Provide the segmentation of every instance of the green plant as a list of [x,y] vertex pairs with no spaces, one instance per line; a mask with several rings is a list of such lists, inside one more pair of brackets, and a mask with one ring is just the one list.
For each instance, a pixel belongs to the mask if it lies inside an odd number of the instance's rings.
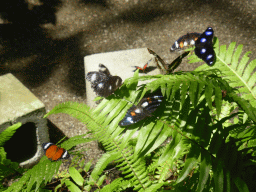
[[18,128],[20,128],[22,124],[21,123],[17,123],[13,125],[4,130],[0,135],[0,191],[4,189],[4,186],[2,185],[4,178],[14,175],[18,175],[17,174],[20,176],[23,172],[24,170],[20,168],[19,169],[19,164],[15,162],[11,162],[10,160],[6,158],[6,153],[3,146],[4,146],[5,142],[9,140],[11,138]]
[[[101,142],[106,152],[98,161],[88,178],[83,181],[79,171],[70,167],[70,175],[73,179],[74,183],[67,179],[63,180],[66,185],[74,185],[84,187],[87,191],[91,190],[93,185],[98,184],[96,191],[123,191],[128,188],[133,188],[134,191],[206,191],[251,191],[255,189],[254,178],[256,171],[255,157],[256,99],[256,79],[255,66],[256,60],[251,61],[248,65],[248,53],[246,53],[238,63],[242,49],[240,45],[235,50],[235,43],[231,43],[228,49],[223,44],[219,49],[219,41],[215,39],[215,49],[217,60],[214,66],[210,68],[206,64],[191,72],[179,72],[168,75],[145,76],[141,77],[135,72],[134,77],[126,80],[120,89],[100,103],[96,109],[91,109],[86,105],[73,102],[68,102],[58,105],[45,116],[60,113],[66,113],[85,123],[87,127],[93,134],[94,138]],[[118,126],[119,121],[123,118],[131,103],[138,103],[145,94],[160,89],[165,100],[158,110],[150,117],[127,128]],[[110,163],[114,163],[118,169],[122,171],[123,176],[105,185],[101,185],[105,177],[102,173]],[[154,80],[141,86],[137,86],[138,81]],[[191,55],[191,62],[200,61],[196,56]],[[56,165],[61,162],[49,162],[48,166]],[[227,96],[223,99],[222,94],[223,89],[227,92]],[[71,145],[72,141],[68,139],[65,143]],[[50,181],[48,177],[39,180]],[[139,136],[133,137],[136,131]],[[48,169],[43,172],[47,174]],[[24,175],[18,183],[26,176]]]
[[[44,186],[53,179],[53,177],[57,172],[62,162],[63,161],[58,161],[52,162],[45,157],[47,156],[44,156],[37,165],[25,172],[18,182],[13,183],[6,191],[32,191],[43,190]],[[62,143],[61,146],[68,150],[77,145],[81,143],[85,143],[94,140],[92,139],[85,138],[86,134],[83,135],[81,135],[70,138],[69,140]]]

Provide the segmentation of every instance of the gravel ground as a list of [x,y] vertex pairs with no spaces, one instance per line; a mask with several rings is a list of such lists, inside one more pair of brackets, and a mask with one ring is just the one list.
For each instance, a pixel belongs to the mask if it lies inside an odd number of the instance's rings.
[[[0,11],[5,11],[9,14],[2,14],[0,34],[0,74],[12,73],[26,86],[45,104],[47,112],[60,103],[67,101],[74,101],[86,103],[85,77],[83,59],[87,55],[105,52],[147,47],[159,54],[167,63],[176,58],[178,54],[169,52],[170,46],[181,36],[189,32],[202,32],[209,26],[213,27],[215,34],[219,39],[221,44],[228,44],[233,41],[244,45],[244,52],[252,50],[251,58],[255,60],[256,46],[256,0],[216,0],[139,0],[57,0],[51,1],[41,0],[39,5],[37,0],[11,0],[17,7]],[[55,127],[66,136],[70,137],[88,132],[86,127],[75,119],[63,114],[49,116],[51,127]],[[96,142],[86,145],[85,158],[98,160],[101,153]],[[183,64],[176,70],[192,70],[201,64]],[[23,12],[18,11],[22,6],[16,3],[23,3]],[[26,6],[29,1],[29,10]],[[55,135],[50,135],[53,140]],[[8,0],[2,0],[4,4]],[[1,8],[5,5],[0,3]]]

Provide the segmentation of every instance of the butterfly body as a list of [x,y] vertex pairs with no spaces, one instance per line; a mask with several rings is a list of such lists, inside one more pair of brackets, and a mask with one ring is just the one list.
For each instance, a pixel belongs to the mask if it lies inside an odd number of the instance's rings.
[[69,153],[63,148],[61,148],[57,146],[53,143],[47,142],[49,143],[43,143],[42,145],[43,149],[45,152],[45,154],[49,160],[53,161],[57,161],[62,159],[66,159],[70,157]]
[[92,88],[97,95],[104,97],[106,97],[110,95],[118,88],[122,85],[122,79],[118,76],[112,76],[109,71],[103,64],[99,64],[99,66],[100,70],[98,72],[96,71],[91,72],[87,73],[86,78],[89,82],[90,80],[91,86]]
[[175,42],[170,49],[171,52],[183,49],[183,48],[187,48],[189,46],[194,46],[196,41],[199,37],[202,34],[198,33],[187,33],[187,34],[182,36],[176,41]]
[[214,63],[215,57],[215,53],[213,49],[213,45],[212,42],[214,34],[213,28],[209,27],[205,30],[205,32],[201,34],[199,38],[196,40],[195,45],[195,54],[204,61],[210,66],[212,66]]
[[133,105],[127,112],[124,118],[119,122],[119,126],[126,126],[131,125],[140,121],[151,115],[160,105],[162,101],[163,96],[161,95],[153,95],[155,96],[151,96],[143,98],[138,104],[139,105]]

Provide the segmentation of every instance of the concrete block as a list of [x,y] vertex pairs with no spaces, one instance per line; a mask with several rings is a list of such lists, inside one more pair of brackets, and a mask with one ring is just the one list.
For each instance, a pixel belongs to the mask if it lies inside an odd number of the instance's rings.
[[42,119],[45,114],[45,107],[43,103],[34,95],[17,79],[13,75],[9,73],[0,77],[0,133],[8,127],[17,122],[22,122],[22,127],[17,130],[17,131],[11,139],[5,143],[4,147],[7,154],[7,158],[20,163],[20,166],[25,167],[29,167],[37,163],[38,160],[42,157],[44,153],[42,149],[41,144],[49,141],[49,137],[47,125],[47,119]]
[[[140,75],[156,75],[162,73],[157,67],[156,62],[153,55],[148,52],[147,48],[141,48],[139,49],[135,49],[118,51],[112,52],[95,54],[84,57],[85,75],[91,71],[99,71],[99,63],[104,64],[109,70],[112,76],[116,75],[121,77],[123,81],[127,78],[132,77],[134,74],[135,67],[133,66],[138,66],[142,68],[148,61],[148,66],[155,68],[147,73],[140,73]],[[92,90],[90,82],[86,81],[86,85],[87,103],[90,107],[96,107],[96,103],[92,100],[97,96]]]

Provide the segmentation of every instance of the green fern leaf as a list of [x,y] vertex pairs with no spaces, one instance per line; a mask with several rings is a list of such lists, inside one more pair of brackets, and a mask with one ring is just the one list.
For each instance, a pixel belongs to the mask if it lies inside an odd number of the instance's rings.
[[[40,162],[31,169],[26,172],[21,178],[18,182],[13,183],[8,189],[7,191],[15,191],[13,192],[20,191],[31,191],[32,187],[36,186],[36,189],[34,190],[33,188],[33,191],[36,191],[39,189],[41,183],[44,181],[45,183],[50,181],[55,173],[58,171],[60,164],[61,166],[61,161],[53,162],[50,161],[45,159],[46,158],[42,158]],[[25,185],[26,182],[26,189],[24,189]]]
[[3,131],[1,132],[0,137],[0,147],[2,147],[6,141],[8,141],[14,134],[19,127],[21,127],[22,124],[21,123],[17,123],[9,127]]
[[236,177],[234,181],[236,185],[240,192],[249,192],[249,190],[247,186],[243,180],[239,177]]
[[209,177],[209,174],[211,166],[211,158],[210,154],[208,154],[203,148],[201,151],[201,155],[200,172],[198,185],[197,192],[202,192],[204,190],[205,186],[205,184],[206,184]]
[[190,151],[187,157],[184,167],[177,180],[175,181],[178,183],[179,183],[184,180],[187,176],[192,170],[198,161],[198,160],[200,153],[198,146],[197,146],[194,144],[192,144],[192,148],[191,146]]
[[118,153],[106,153],[102,155],[102,156],[97,163],[91,174],[89,182],[93,182],[91,183],[96,184],[97,180],[98,180],[99,176],[109,163],[119,158],[120,157]]
[[70,138],[66,141],[64,141],[61,145],[61,147],[66,149],[67,150],[68,150],[75,146],[79,144],[85,143],[96,140],[96,138],[86,138],[84,137],[90,134],[81,134],[83,135],[78,135]]
[[[252,106],[256,108],[256,90],[255,86],[256,80],[256,74],[255,70],[256,64],[256,60],[252,60],[249,64],[248,62],[250,58],[248,56],[251,52],[245,53],[239,63],[239,59],[242,51],[243,45],[238,45],[235,51],[236,42],[232,42],[229,46],[227,51],[225,45],[220,46],[220,52],[219,49],[219,43],[218,38],[214,44],[214,48],[216,55],[216,62],[214,66],[210,67],[206,64],[201,66],[196,69],[196,71],[217,69],[220,71],[220,75],[229,82],[230,86],[234,88],[237,88],[240,93],[242,93],[241,97],[249,101]],[[189,63],[195,62],[194,60]],[[201,60],[196,60],[199,61]]]

